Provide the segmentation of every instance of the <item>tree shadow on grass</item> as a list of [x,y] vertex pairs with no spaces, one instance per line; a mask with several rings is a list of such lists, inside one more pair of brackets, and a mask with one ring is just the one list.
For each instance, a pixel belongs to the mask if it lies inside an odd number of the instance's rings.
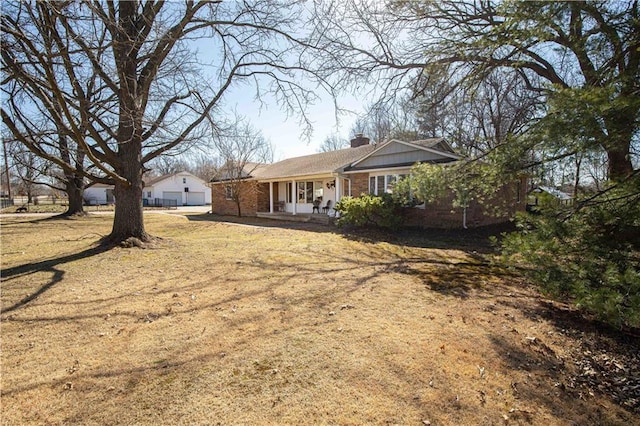
[[[217,317],[218,308],[228,310],[236,304],[240,305],[238,319],[232,315],[219,319],[225,326],[203,328],[199,334],[208,336],[200,344],[189,342],[189,351],[185,354],[185,345],[159,350],[149,355],[154,358],[140,360],[129,364],[115,360],[98,369],[75,372],[73,378],[57,376],[38,378],[5,391],[4,395],[14,395],[41,387],[51,387],[84,397],[89,393],[92,402],[73,409],[67,421],[87,422],[96,407],[108,412],[114,404],[105,403],[98,393],[123,402],[130,397],[145,400],[145,406],[164,407],[166,393],[189,396],[190,388],[212,376],[210,389],[218,389],[220,385],[210,371],[221,370],[226,373],[225,391],[229,396],[240,395],[250,386],[266,389],[265,398],[273,396],[269,391],[277,387],[290,391],[312,392],[303,384],[289,383],[285,374],[291,364],[286,352],[293,349],[289,339],[281,338],[282,343],[260,354],[258,361],[251,362],[256,356],[243,357],[242,353],[255,353],[254,342],[275,339],[287,332],[309,330],[311,335],[334,332],[337,326],[336,315],[326,316],[327,307],[340,306],[341,300],[350,301],[349,292],[367,282],[391,272],[420,274],[426,284],[433,288],[440,284],[442,293],[456,287],[447,286],[447,281],[466,285],[456,289],[463,297],[476,288],[472,280],[479,272],[490,273],[486,265],[477,265],[473,262],[455,262],[439,254],[433,259],[416,258],[398,259],[393,248],[369,246],[361,249],[359,258],[354,259],[345,254],[329,273],[324,268],[337,257],[332,251],[319,251],[310,256],[316,263],[301,260],[284,264],[275,259],[247,259],[235,264],[240,273],[231,277],[244,287],[235,288],[223,297],[205,301],[194,306],[173,304],[173,311],[163,310],[165,299],[179,301],[170,296],[157,301],[146,310],[136,315],[140,324],[124,323],[134,331],[148,323],[176,318],[193,318],[199,311],[208,313],[207,321]],[[575,394],[562,392],[562,404],[558,404],[554,383],[563,381],[556,369],[561,368],[558,360],[543,342],[532,343],[497,335],[492,340],[512,370],[523,367],[552,381],[544,383],[541,389],[519,379],[511,387],[515,397],[556,410],[572,405]],[[367,266],[371,273],[352,278],[354,286],[344,286],[338,296],[332,286],[319,293],[302,293],[283,298],[279,291],[295,285],[299,276],[311,276],[359,270]],[[389,360],[385,369],[388,377],[398,376],[411,387],[405,391],[396,391],[392,384],[386,388],[386,400],[405,400],[417,410],[435,410],[414,396],[430,388],[428,377],[416,377],[400,363]],[[67,262],[101,253],[97,247],[77,254],[8,269],[13,277],[43,271],[52,271],[54,277],[43,292],[61,280],[64,272],[57,267]],[[603,424],[605,411],[591,404],[579,402],[574,410],[559,415],[568,422],[574,419],[584,420],[586,424]],[[365,362],[344,368],[333,365],[331,371],[348,374],[347,378],[376,378]],[[199,283],[190,282],[188,288],[166,288],[163,293],[189,295],[194,285],[209,286],[215,282],[208,276]],[[280,279],[263,285],[250,285],[252,279],[269,268],[273,269],[269,275],[281,274]],[[293,306],[307,306],[315,313],[295,323],[287,323],[299,312]],[[526,407],[509,414],[512,422],[531,423]],[[444,387],[433,389],[448,401],[458,401],[455,390]],[[242,305],[250,306],[256,303],[256,296],[266,305],[241,317]],[[267,317],[281,315],[283,320],[278,326],[258,327]],[[495,295],[498,290],[484,285],[479,294]],[[462,402],[462,410],[474,410],[477,404]],[[171,415],[171,411],[155,407],[157,415]],[[112,311],[92,309],[93,314],[103,316]],[[381,261],[380,250],[388,250],[388,261]],[[345,343],[342,352],[359,348]],[[439,283],[426,281],[433,275],[439,275]],[[370,355],[379,357],[383,362],[386,355]],[[337,383],[346,386],[346,382],[336,379]],[[166,322],[167,329],[176,322]],[[297,271],[297,275],[281,271]],[[290,377],[300,372],[290,371]],[[461,411],[455,406],[451,411]]]
[[68,214],[65,212],[45,212],[43,213],[39,213],[15,214],[11,213],[7,214],[3,214],[0,216],[14,219],[10,222],[4,222],[2,227],[18,224],[24,224],[25,222],[34,223],[38,223],[63,220],[72,220],[85,218],[90,216],[90,212],[86,212],[83,214]]
[[1,309],[0,314],[13,311],[22,307],[36,299],[49,290],[63,279],[64,272],[56,267],[63,264],[101,254],[111,249],[113,245],[100,244],[80,252],[38,262],[30,263],[0,270],[0,276],[5,280],[20,276],[24,276],[40,272],[51,272],[52,276],[50,280],[33,293],[28,295],[19,301],[10,306]]
[[538,338],[525,338],[521,335],[503,336],[495,334],[491,338],[492,343],[508,370],[513,372],[511,388],[507,390],[517,402],[514,409],[510,411],[510,418],[518,422],[531,423],[530,416],[535,407],[547,407],[553,409],[553,414],[571,424],[618,424],[630,415],[620,410],[613,410],[590,402],[589,389],[577,382],[571,373],[573,360],[562,357]]
[[576,347],[571,350],[572,360],[576,367],[572,380],[592,393],[599,392],[607,395],[620,406],[640,415],[640,328],[617,328],[566,304],[541,299],[537,304],[526,306],[517,306],[508,300],[500,303],[506,306],[519,309],[526,317],[534,321],[544,320],[553,324],[558,333],[568,337],[576,342]]
[[312,222],[294,221],[281,220],[266,218],[252,217],[244,216],[240,217],[234,216],[224,216],[209,214],[190,215],[184,215],[189,221],[211,222],[247,226],[269,228],[275,228],[308,231],[322,233],[340,233],[339,229],[332,225]]
[[463,229],[447,229],[404,227],[394,230],[372,227],[362,227],[346,226],[340,227],[310,222],[300,222],[251,217],[223,216],[208,214],[184,216],[191,221],[202,221],[242,225],[259,227],[289,229],[323,233],[332,233],[341,235],[345,238],[354,241],[368,243],[384,242],[395,245],[420,248],[457,249],[479,259],[484,255],[495,251],[492,236],[498,239],[504,234],[515,230],[513,223],[505,223],[477,228]]
[[438,259],[411,259],[400,261],[396,271],[417,277],[428,289],[444,296],[453,296],[461,299],[478,298],[488,298],[510,294],[519,294],[522,284],[516,282],[517,276],[505,269],[491,263],[486,257],[476,253],[465,253],[466,259],[449,259],[445,257]]

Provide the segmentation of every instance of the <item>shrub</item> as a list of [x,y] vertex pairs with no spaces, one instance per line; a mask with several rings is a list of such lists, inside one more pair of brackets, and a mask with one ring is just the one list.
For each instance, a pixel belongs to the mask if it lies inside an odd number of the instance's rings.
[[336,222],[338,226],[350,225],[357,226],[373,226],[393,229],[397,229],[402,222],[401,208],[400,204],[396,202],[390,194],[384,194],[381,196],[377,196],[369,194],[363,194],[358,197],[344,197],[336,204],[335,209],[341,214]]
[[524,215],[519,218],[519,232],[507,235],[502,242],[503,259],[513,265],[521,266],[527,275],[540,285],[545,293],[558,299],[570,301],[580,308],[597,315],[600,319],[617,326],[639,327],[640,322],[640,193],[636,189],[612,191],[588,204],[578,204],[580,208],[567,212],[548,210],[537,216]]

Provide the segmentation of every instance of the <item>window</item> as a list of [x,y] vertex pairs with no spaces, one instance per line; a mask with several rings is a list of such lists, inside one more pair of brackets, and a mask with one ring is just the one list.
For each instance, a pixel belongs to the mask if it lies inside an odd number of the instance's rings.
[[396,174],[392,175],[384,175],[370,176],[369,181],[369,192],[374,195],[380,195],[384,193],[389,193],[393,192],[393,188],[398,181],[407,177],[407,174]]
[[312,201],[313,203],[313,200],[318,199],[322,200],[323,196],[323,184],[321,181],[317,181],[315,182],[314,183],[314,192]]
[[306,202],[308,203],[312,203],[313,201],[313,183],[311,182],[306,182]]
[[152,194],[151,191],[148,191],[147,194],[147,198],[151,198]]
[[385,190],[385,175],[380,175],[378,176],[370,176],[369,187],[369,193],[373,195],[381,195]]
[[350,196],[351,194],[351,189],[350,180],[348,179],[343,179],[342,182],[341,191],[341,195],[345,196]]
[[298,190],[297,203],[313,203],[314,187],[314,182],[298,182]]
[[286,185],[286,202],[288,203],[292,203],[292,199],[293,185],[291,182],[287,182]]
[[184,176],[182,180],[184,185],[185,183],[186,185],[187,180],[186,176],[185,178]]
[[226,185],[225,188],[225,198],[228,200],[232,200],[233,198],[233,189],[231,185]]
[[393,188],[396,182],[397,178],[397,176],[395,175],[388,175],[386,181],[386,187],[385,191],[390,193],[393,192]]

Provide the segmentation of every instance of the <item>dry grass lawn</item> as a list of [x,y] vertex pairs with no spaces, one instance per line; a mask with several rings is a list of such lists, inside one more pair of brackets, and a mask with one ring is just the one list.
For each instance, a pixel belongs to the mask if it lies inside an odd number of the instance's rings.
[[112,217],[95,215],[79,219],[2,218],[2,346],[1,419],[5,425],[46,424],[336,424],[477,425],[530,424],[639,424],[640,415],[604,394],[575,381],[574,354],[583,350],[579,337],[593,330],[569,332],[556,315],[572,313],[546,302],[518,277],[488,265],[472,246],[423,236],[397,238],[385,241],[335,232],[332,228],[300,225],[285,227],[238,225],[196,216],[147,214],[147,231],[164,239],[155,249],[100,249],[95,242],[110,231]]

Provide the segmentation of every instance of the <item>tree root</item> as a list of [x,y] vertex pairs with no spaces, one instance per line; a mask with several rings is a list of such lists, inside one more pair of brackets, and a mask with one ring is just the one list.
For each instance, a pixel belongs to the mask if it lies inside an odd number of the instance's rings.
[[132,236],[125,238],[109,235],[100,240],[100,244],[105,246],[127,248],[154,249],[162,245],[164,241],[163,238],[146,235],[143,237],[136,237]]

